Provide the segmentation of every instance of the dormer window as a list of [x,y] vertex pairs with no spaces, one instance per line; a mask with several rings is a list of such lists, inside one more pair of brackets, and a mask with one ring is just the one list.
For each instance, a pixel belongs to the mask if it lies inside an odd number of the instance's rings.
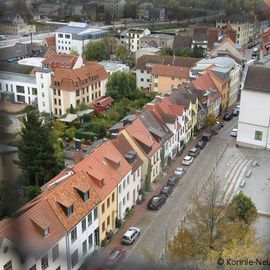
[[72,215],[74,211],[73,210],[73,205],[72,205],[68,207],[67,207],[65,212],[68,217]]
[[44,237],[48,236],[49,232],[49,228],[46,228],[43,232]]
[[60,86],[60,82],[59,81],[55,81],[55,85]]
[[90,191],[83,192],[79,190],[77,190],[80,196],[85,203],[88,199],[89,200],[90,197],[89,192]]

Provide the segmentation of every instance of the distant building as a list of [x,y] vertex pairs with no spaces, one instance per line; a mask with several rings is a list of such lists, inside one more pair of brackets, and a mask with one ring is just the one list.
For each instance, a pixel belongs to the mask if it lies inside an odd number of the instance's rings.
[[56,30],[56,53],[62,53],[69,54],[72,50],[76,51],[79,55],[83,55],[84,47],[88,44],[86,43],[97,41],[102,39],[107,35],[107,31],[97,28],[88,27],[87,23],[82,23],[70,22],[68,26],[62,27]]
[[127,46],[130,51],[132,52],[136,52],[140,47],[140,40],[143,36],[150,35],[150,30],[146,28],[147,29],[139,28],[129,28],[129,29],[125,31],[120,34],[121,43]]
[[126,3],[126,1],[124,0],[105,0],[104,3],[104,12],[105,14],[109,14],[112,18],[123,18],[124,12],[124,7]]
[[236,31],[236,43],[241,45],[242,46],[247,44],[252,40],[254,40],[259,30],[259,25],[255,17],[256,16],[242,14],[244,15],[232,15],[228,17],[224,17],[216,21],[216,27],[219,28],[224,28],[230,25],[230,27]]
[[206,50],[207,49],[208,39],[208,27],[206,26],[195,26],[191,28],[192,34],[192,40],[191,49],[194,49],[195,46],[200,47]]
[[118,61],[110,61],[104,60],[98,63],[102,66],[103,66],[108,73],[110,75],[111,75],[116,72],[119,71],[125,72],[129,72],[130,69],[129,66],[125,65]]
[[55,35],[52,36],[46,37],[45,36],[43,43],[44,46],[47,47],[54,49],[56,48],[56,42]]
[[161,22],[165,20],[165,9],[164,7],[154,6],[148,6],[145,11],[144,15],[144,19],[152,21],[157,21]]
[[149,34],[151,35],[146,35],[140,38],[140,48],[150,47],[166,49],[172,49],[173,45],[174,37],[174,35],[164,34]]
[[252,66],[249,66],[244,86],[241,92],[240,113],[238,124],[238,128],[237,143],[240,146],[244,146],[248,147],[266,149],[270,150],[270,79],[270,66],[263,66],[256,65]]
[[145,47],[147,48],[142,48],[137,50],[135,53],[135,61],[137,64],[137,61],[141,56],[146,55],[159,55],[161,51],[161,49],[159,48],[149,47]]
[[6,14],[1,18],[0,27],[0,33],[10,35],[21,35],[28,34],[30,33],[29,29],[27,25],[24,21],[22,17],[18,14]]

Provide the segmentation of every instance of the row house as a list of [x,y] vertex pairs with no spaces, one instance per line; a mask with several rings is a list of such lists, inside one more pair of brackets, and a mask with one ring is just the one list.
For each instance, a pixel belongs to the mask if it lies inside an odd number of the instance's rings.
[[222,110],[225,110],[235,104],[238,98],[239,91],[242,71],[242,65],[237,64],[235,60],[229,57],[214,57],[216,58],[203,59],[198,62],[195,67],[191,69],[191,77],[195,78],[198,74],[202,73],[206,70],[209,69],[209,74],[216,85],[217,89],[219,90],[222,95]]
[[[216,85],[212,79],[208,71],[203,74],[199,76],[194,80],[192,81],[192,85],[194,93],[198,95],[198,97],[199,101],[202,106],[203,107],[199,108],[205,112],[205,117],[210,115],[212,114],[216,116],[216,117],[220,115],[221,99],[221,94]],[[201,127],[204,123],[198,123]],[[204,121],[204,118],[199,120]]]
[[106,83],[109,75],[102,66],[95,62],[86,61],[83,67],[72,69],[68,69],[56,68],[54,72],[51,85],[53,102],[53,113],[58,117],[63,116],[72,105],[75,109],[80,103],[84,103],[88,104],[91,103],[95,100],[105,95],[106,89]]
[[151,91],[154,92],[161,93],[165,93],[172,89],[181,85],[188,82],[189,80],[189,76],[190,68],[184,67],[175,66],[163,65],[154,65],[152,68],[152,72]]
[[188,125],[190,136],[192,137],[195,129],[199,129],[197,125],[198,121],[198,113],[199,103],[197,95],[193,93],[188,84],[185,85],[180,87],[173,90],[169,95],[171,102],[178,105],[183,105],[185,108],[186,113],[187,111],[187,116],[190,120],[190,115],[191,117],[191,127],[190,129],[190,124]]
[[172,140],[169,141],[168,147],[171,148],[171,155],[172,159],[177,153],[177,151],[181,150],[184,145],[185,141],[185,117],[184,106],[174,105],[168,97],[157,97],[154,101],[145,105],[145,108],[151,112],[154,116],[161,124],[166,125],[173,134]]
[[144,36],[140,38],[140,48],[145,48],[150,47],[166,49],[172,49],[173,47],[174,35],[164,34],[163,33],[161,34],[155,33],[157,34],[152,34]]
[[142,176],[145,181],[149,168],[151,168],[151,175],[150,180],[152,183],[161,172],[161,165],[160,167],[161,162],[160,155],[161,149],[160,145],[154,138],[149,131],[144,125],[140,119],[136,117],[134,121],[127,124],[124,128],[120,130],[119,134],[123,134],[132,146],[139,156],[143,162],[142,169]]
[[[148,90],[146,91],[154,90],[154,86],[152,86],[152,70],[155,65],[172,66],[179,67],[178,74],[182,68],[180,77],[183,79],[174,79],[174,76],[166,76],[162,75],[171,83],[169,87],[170,89],[172,84],[173,85],[177,86],[177,83],[173,82],[178,80],[179,82],[186,81],[184,74],[185,74],[186,69],[190,69],[195,66],[195,65],[200,59],[196,58],[186,57],[171,56],[153,55],[143,55],[137,59],[136,68],[135,66],[136,71],[136,75],[137,87],[143,90]],[[171,74],[174,68],[169,68]],[[162,90],[163,88],[166,86],[162,86]]]
[[17,211],[13,219],[7,219],[2,221],[0,232],[1,237],[8,243],[1,254],[0,266],[2,264],[4,269],[26,270],[33,269],[43,270],[44,269],[79,269],[85,258],[93,252],[97,244],[95,236],[99,225],[97,211],[97,205],[100,200],[97,194],[93,189],[85,174],[81,172],[76,174],[71,170],[65,171],[65,170],[43,187],[43,191],[40,195]]

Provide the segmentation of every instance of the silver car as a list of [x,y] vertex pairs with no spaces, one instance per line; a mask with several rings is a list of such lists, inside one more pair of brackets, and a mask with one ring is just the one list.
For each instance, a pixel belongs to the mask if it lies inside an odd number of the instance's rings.
[[129,245],[133,244],[134,241],[139,237],[140,233],[140,229],[135,227],[130,227],[123,236],[120,243]]

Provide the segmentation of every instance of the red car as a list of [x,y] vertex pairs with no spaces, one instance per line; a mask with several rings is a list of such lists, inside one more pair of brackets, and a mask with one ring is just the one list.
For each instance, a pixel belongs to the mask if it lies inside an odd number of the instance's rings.
[[110,251],[105,260],[105,265],[108,267],[112,268],[118,265],[123,259],[126,253],[126,251],[123,247],[119,246],[118,246],[116,247],[115,247]]

